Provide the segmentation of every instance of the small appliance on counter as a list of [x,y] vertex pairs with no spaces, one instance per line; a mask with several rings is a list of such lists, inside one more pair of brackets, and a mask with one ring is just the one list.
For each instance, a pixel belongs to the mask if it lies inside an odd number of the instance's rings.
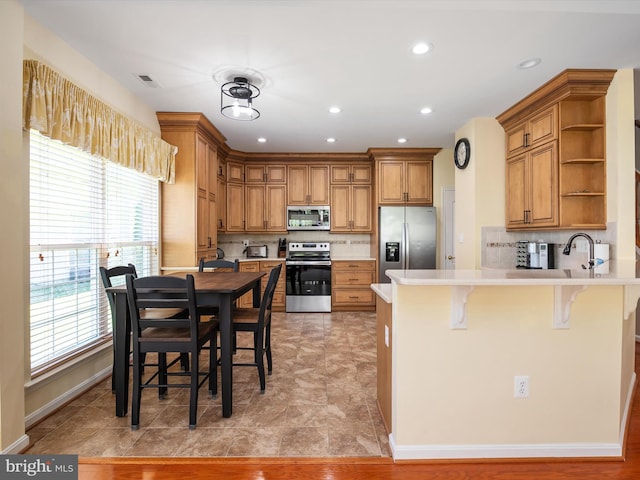
[[286,238],[279,238],[278,241],[278,257],[281,258],[286,258],[287,253],[287,249]]
[[268,249],[267,245],[248,245],[242,252],[246,254],[246,258],[268,258]]
[[516,268],[535,269],[555,269],[555,244],[542,241],[537,242],[525,241],[517,242],[516,253]]

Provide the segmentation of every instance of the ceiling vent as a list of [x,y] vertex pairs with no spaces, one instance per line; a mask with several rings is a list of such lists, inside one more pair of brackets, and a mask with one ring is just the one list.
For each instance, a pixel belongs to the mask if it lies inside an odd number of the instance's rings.
[[142,82],[142,83],[148,87],[153,88],[161,88],[161,85],[153,79],[150,75],[146,74],[139,74],[135,76]]

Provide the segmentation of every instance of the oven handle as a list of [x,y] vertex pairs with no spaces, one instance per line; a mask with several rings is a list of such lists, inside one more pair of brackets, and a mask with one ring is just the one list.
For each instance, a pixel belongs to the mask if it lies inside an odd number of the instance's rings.
[[311,265],[309,266],[331,266],[331,261],[286,261],[286,266]]

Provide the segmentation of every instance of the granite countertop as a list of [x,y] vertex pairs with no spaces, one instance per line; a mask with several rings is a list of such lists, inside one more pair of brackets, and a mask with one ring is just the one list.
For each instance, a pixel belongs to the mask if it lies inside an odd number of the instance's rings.
[[636,275],[635,262],[619,262],[615,266],[611,265],[609,273],[597,273],[593,270],[575,270],[561,269],[544,270],[510,269],[456,270],[386,270],[387,276],[400,285],[486,285],[498,286],[521,285],[640,285],[640,279]]

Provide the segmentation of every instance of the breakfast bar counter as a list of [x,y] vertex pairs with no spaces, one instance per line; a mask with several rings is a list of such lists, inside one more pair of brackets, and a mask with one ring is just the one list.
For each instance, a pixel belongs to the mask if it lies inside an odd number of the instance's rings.
[[372,285],[382,308],[390,304],[391,317],[387,329],[379,328],[378,355],[389,356],[389,398],[387,426],[394,459],[527,458],[566,457],[620,457],[634,384],[635,311],[640,291],[640,279],[636,278],[635,264],[621,264],[602,274],[589,270],[386,270],[392,281],[390,286]]

